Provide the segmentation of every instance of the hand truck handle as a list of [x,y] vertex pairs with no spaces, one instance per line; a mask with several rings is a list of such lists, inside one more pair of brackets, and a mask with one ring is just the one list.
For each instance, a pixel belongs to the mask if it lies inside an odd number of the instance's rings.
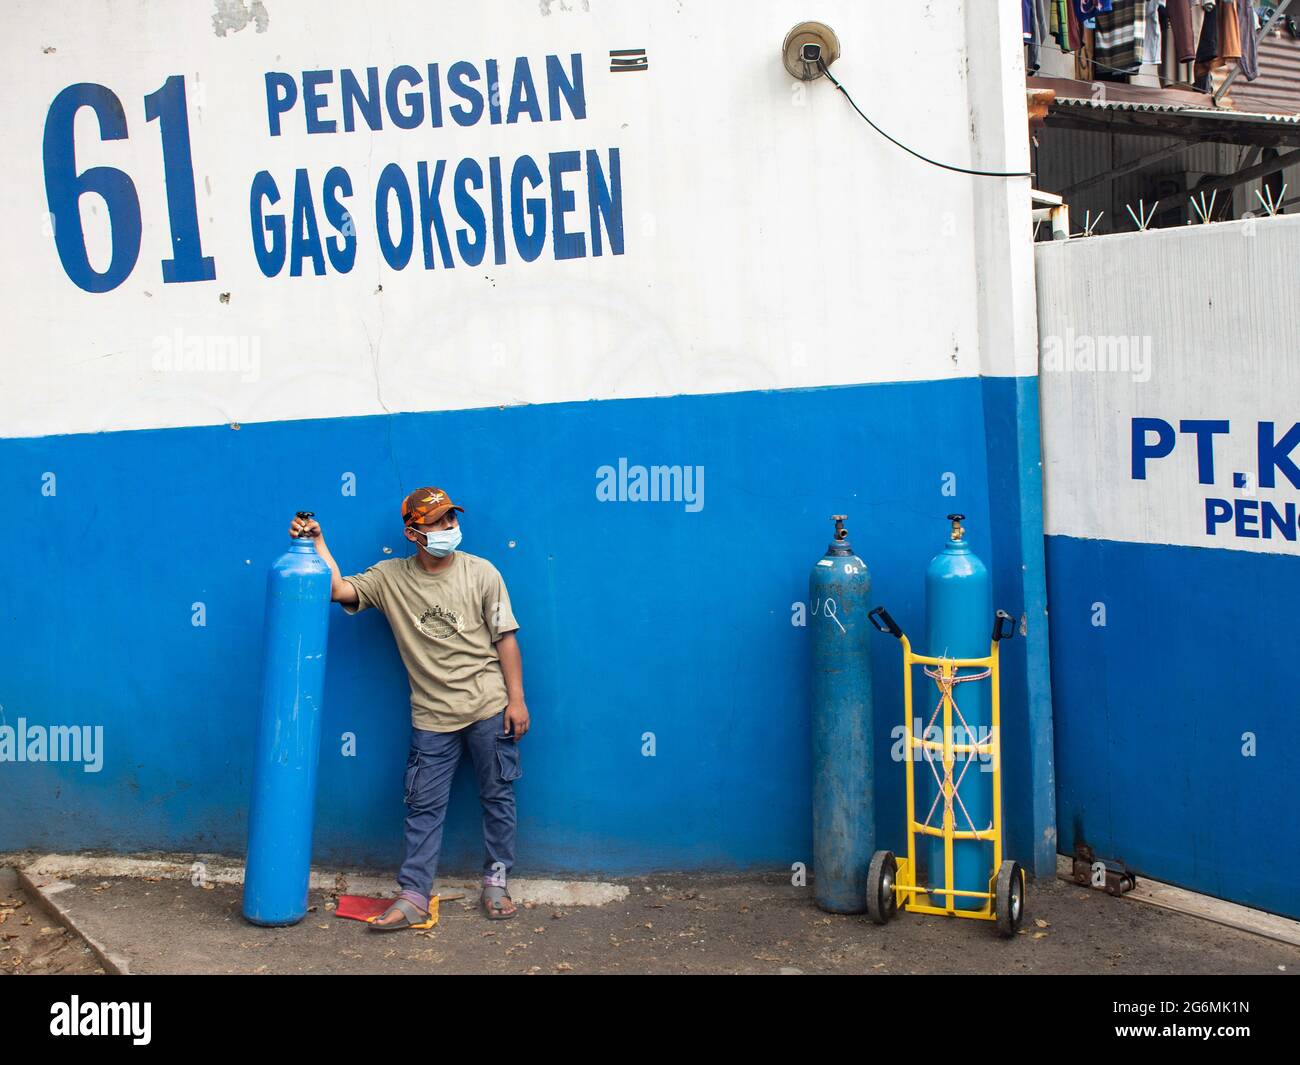
[[[1002,640],[1012,638],[1015,634],[1015,619],[1004,610],[998,609],[996,612],[992,636],[992,640],[996,643]],[[1006,628],[1004,632],[1004,623],[1009,623]]]
[[902,636],[902,631],[894,620],[883,606],[878,606],[869,613],[868,618],[879,632],[887,633],[899,640]]

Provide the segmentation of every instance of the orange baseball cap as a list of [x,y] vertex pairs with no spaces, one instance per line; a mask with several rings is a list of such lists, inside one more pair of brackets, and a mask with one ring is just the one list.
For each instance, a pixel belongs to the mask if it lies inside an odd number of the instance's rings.
[[450,509],[464,513],[463,508],[453,503],[444,490],[434,487],[425,487],[415,490],[406,496],[402,504],[402,514],[405,525],[422,524],[437,520]]

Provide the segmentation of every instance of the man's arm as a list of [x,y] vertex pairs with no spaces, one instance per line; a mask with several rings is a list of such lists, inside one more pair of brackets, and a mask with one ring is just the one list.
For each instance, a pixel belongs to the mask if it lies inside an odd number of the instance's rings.
[[500,636],[496,646],[508,694],[508,705],[505,712],[504,727],[507,733],[513,733],[516,739],[522,738],[530,726],[530,718],[524,699],[521,656],[516,634],[512,631]]
[[317,536],[315,541],[318,555],[324,560],[331,570],[331,601],[345,605],[354,605],[358,603],[359,599],[358,593],[352,583],[341,576],[339,567],[329,550],[322,535]]
[[355,587],[347,580],[342,577],[339,567],[329,550],[319,524],[313,519],[304,521],[295,517],[290,527],[290,536],[295,538],[304,531],[313,538],[317,553],[328,566],[331,572],[331,601],[347,605],[354,605],[358,603],[359,597]]

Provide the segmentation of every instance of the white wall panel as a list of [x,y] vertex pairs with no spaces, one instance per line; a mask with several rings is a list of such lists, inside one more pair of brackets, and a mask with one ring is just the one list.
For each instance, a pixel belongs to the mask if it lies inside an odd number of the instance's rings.
[[[962,164],[972,160],[964,17],[935,5],[828,0],[815,10],[783,0],[747,3],[490,0],[470,5],[402,1],[367,7],[340,3],[186,4],[97,0],[76,5],[10,4],[1,110],[9,225],[0,270],[7,310],[0,394],[0,433],[13,436],[881,381],[939,379],[980,373],[977,279],[1002,246],[974,238],[972,179],[925,166],[873,133],[825,81],[797,87],[781,67],[778,48],[791,24],[815,14],[838,30],[845,53],[834,69],[877,123],[928,155]],[[418,236],[411,265],[394,271],[377,246],[374,190],[384,165],[396,161],[413,180],[417,161],[502,158],[505,169],[520,155],[594,149],[604,161],[613,147],[621,153],[625,254],[522,262],[510,247],[507,263],[424,269]],[[403,129],[307,134],[301,97],[278,137],[269,134],[264,74],[316,70],[334,71],[321,118],[340,119],[340,71],[378,67],[381,82],[395,65],[499,61],[504,82],[517,56],[528,56],[539,83],[545,55],[582,54],[586,119]],[[86,293],[68,279],[51,234],[41,145],[51,102],[74,82],[103,84],[123,103],[127,137],[101,141],[93,112],[84,107],[75,118],[76,167],[111,166],[131,177],[141,206],[139,261],[118,287]],[[288,208],[296,169],[307,169],[319,218],[322,178],[336,165],[350,174],[358,251],[351,272],[265,277],[254,259],[249,185],[262,169],[273,175]],[[160,267],[171,242],[159,123],[146,121],[144,98],[173,75],[184,75],[202,252],[215,258],[215,280],[164,284]],[[227,371],[171,369],[165,354],[188,344],[246,354]],[[110,229],[101,199],[81,197],[88,255],[100,270],[107,264]],[[648,72],[611,74],[610,49],[645,47]],[[580,174],[565,180],[578,195],[570,226],[590,230]],[[441,198],[449,228],[459,225],[448,179]],[[1003,128],[982,164],[1000,161]]]
[[[1057,535],[1289,554],[1300,554],[1295,513],[1300,500],[1300,450],[1279,446],[1293,430],[1300,439],[1300,317],[1294,283],[1300,256],[1300,218],[1280,217],[1038,245],[1036,249],[1040,332],[1040,378],[1046,494],[1045,531]],[[1170,428],[1145,431],[1137,451],[1173,440],[1168,455],[1146,459],[1143,479],[1134,475],[1134,419],[1158,419]],[[1212,433],[1184,422],[1226,422],[1226,431]],[[1211,483],[1202,483],[1202,455],[1212,462]]]

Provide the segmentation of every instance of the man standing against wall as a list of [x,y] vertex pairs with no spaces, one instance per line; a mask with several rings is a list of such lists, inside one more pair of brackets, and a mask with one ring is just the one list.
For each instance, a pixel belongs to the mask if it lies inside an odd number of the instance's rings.
[[467,749],[475,766],[483,812],[485,852],[481,905],[488,919],[512,918],[518,910],[508,894],[506,877],[513,864],[516,822],[513,781],[521,776],[518,741],[529,729],[516,624],[503,578],[489,560],[457,550],[461,537],[457,512],[464,512],[439,488],[420,488],[408,495],[401,506],[406,538],[420,549],[408,557],[382,560],[361,573],[343,578],[316,521],[294,518],[289,535],[310,534],[332,574],[332,599],[351,615],[372,606],[386,615],[411,685],[412,738],[405,778],[405,856],[398,878],[400,893],[387,910],[369,926],[378,931],[427,926],[451,783],[462,752]]

